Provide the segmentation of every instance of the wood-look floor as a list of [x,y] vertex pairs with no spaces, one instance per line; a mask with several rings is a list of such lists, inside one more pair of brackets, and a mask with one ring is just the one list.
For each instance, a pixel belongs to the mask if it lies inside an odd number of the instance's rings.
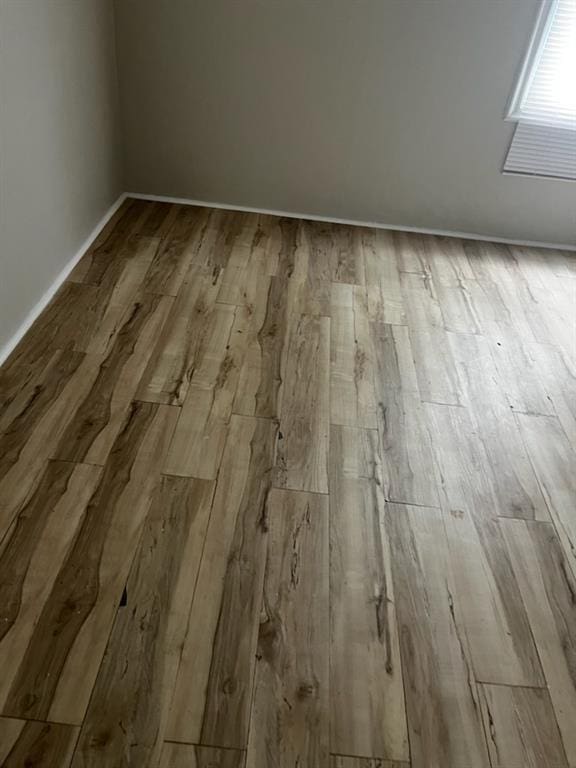
[[128,200],[0,371],[0,762],[1,766],[179,768],[576,768],[576,256],[562,253],[174,205]]

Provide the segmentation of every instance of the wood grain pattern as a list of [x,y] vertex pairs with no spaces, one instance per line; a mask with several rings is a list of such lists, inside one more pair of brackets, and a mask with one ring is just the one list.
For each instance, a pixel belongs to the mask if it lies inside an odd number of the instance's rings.
[[69,461],[83,461],[96,464],[104,464],[118,433],[122,426],[157,337],[167,315],[172,300],[159,297],[144,295],[131,306],[109,354],[99,363],[91,385],[69,422],[51,457]]
[[481,685],[481,704],[492,768],[509,768],[509,766],[521,766],[525,768],[569,768],[566,759],[548,691],[529,688]]
[[414,329],[410,331],[410,342],[413,354],[420,395],[423,401],[452,405],[458,405],[462,404],[461,384],[450,345],[448,334],[441,328],[432,327],[428,329]]
[[220,286],[204,268],[195,268],[189,275],[172,307],[147,368],[142,378],[138,394],[139,399],[176,405],[183,405],[189,386],[194,383],[207,389],[213,384],[226,353],[226,349],[234,316],[234,308],[224,305],[215,305]]
[[546,680],[570,765],[576,765],[576,734],[573,726],[576,721],[576,613],[575,609],[576,579],[572,573],[553,526],[540,523],[517,521],[502,521],[501,525],[505,537],[544,671]]
[[470,768],[547,766],[576,767],[576,668],[574,596],[576,592],[576,350],[574,256],[546,250],[140,200],[125,200],[0,372],[0,763],[12,766],[132,765],[168,768],[269,768]]
[[245,336],[245,351],[233,407],[235,413],[260,417],[277,418],[279,414],[279,400],[282,383],[284,359],[288,340],[288,308],[284,281],[277,277],[273,277],[264,284],[260,280],[259,287],[252,304],[248,305],[249,313],[238,314],[239,321],[246,320],[235,330]]
[[268,497],[271,485],[277,426],[270,421],[233,415],[217,487],[178,677],[167,738],[171,740],[239,748],[246,748],[261,595],[264,575],[266,541],[268,532]]
[[567,560],[576,576],[576,516],[574,512],[576,501],[576,477],[574,471],[576,464],[576,451],[570,443],[558,420],[554,418],[517,415],[530,458],[532,462],[558,534],[567,555]]
[[437,505],[438,498],[434,473],[430,437],[418,390],[408,331],[404,329],[373,323],[372,329],[375,364],[375,380],[378,414],[377,426],[379,431],[383,464],[385,498],[389,500],[424,505]]
[[14,670],[14,662],[28,640],[58,573],[61,561],[68,550],[81,520],[81,516],[100,478],[101,468],[62,462],[49,462],[36,489],[17,516],[0,545],[0,662],[4,669],[13,671],[3,675],[0,685],[0,698],[4,701]]
[[365,267],[366,290],[369,316],[370,321],[394,325],[403,325],[406,321],[406,313],[400,283],[400,277],[392,233],[381,230],[362,229],[362,245]]
[[498,374],[492,358],[491,349],[495,346],[487,340],[477,335],[449,334],[449,339],[457,364],[466,400],[480,438],[484,446],[488,465],[487,470],[490,476],[498,506],[496,514],[506,517],[516,517],[549,521],[550,515],[524,444],[517,422],[510,410],[503,391],[498,385]]
[[61,768],[67,768],[71,759],[78,734],[78,728],[68,725],[0,718],[0,762],[3,768],[53,768],[57,766]]
[[82,728],[73,763],[74,767],[112,765],[124,762],[144,767],[158,764],[190,608],[212,501],[213,482],[163,476],[144,527],[143,536],[128,579]]
[[158,768],[245,768],[245,753],[239,750],[223,749],[165,742]]
[[174,427],[176,412],[172,407],[140,403],[133,406],[94,492],[87,504],[74,539],[65,556],[35,624],[29,627],[28,642],[11,651],[11,676],[2,682],[7,692],[2,707],[3,714],[31,718],[48,718],[77,725],[82,721],[108,636],[109,630],[135,548],[147,513],[159,463],[164,455]]
[[329,591],[328,544],[328,500],[325,496],[274,489],[269,496],[267,517],[268,529],[268,545],[259,631],[255,683],[247,761],[250,766],[267,768],[271,753],[277,766],[305,765],[329,768],[329,660],[326,651],[329,641],[328,597]]
[[331,678],[331,752],[403,760],[409,757],[403,686],[388,535],[385,519],[377,432],[345,427],[332,427],[330,466],[330,610],[331,617],[330,646]]
[[471,656],[476,680],[517,685],[542,685],[544,681],[526,613],[500,528],[494,517],[495,509],[493,489],[485,470],[486,460],[481,445],[475,438],[474,428],[464,408],[428,404],[427,409],[433,431],[437,436],[436,445],[444,511],[457,592],[461,599],[463,620],[469,639]]
[[330,318],[301,315],[291,331],[284,372],[280,412],[280,426],[277,452],[275,485],[284,488],[322,493],[328,493],[327,465],[328,461],[329,412],[329,348]]
[[144,283],[144,292],[176,296],[188,270],[198,252],[208,224],[209,210],[204,208],[198,208],[191,206],[172,206],[171,225],[161,247],[158,250],[148,269]]
[[405,685],[412,768],[444,768],[449,765],[488,768],[489,761],[480,718],[478,694],[472,671],[466,637],[461,618],[449,565],[450,559],[440,510],[389,504],[386,509],[386,521],[390,532],[394,585]]
[[373,428],[376,420],[376,406],[374,386],[374,362],[365,293],[361,287],[335,283],[332,286],[331,324],[330,333],[331,342],[330,359],[330,422],[335,424]]
[[334,755],[331,759],[331,768],[410,768],[410,764],[406,762],[391,761],[369,758],[361,758],[340,756]]

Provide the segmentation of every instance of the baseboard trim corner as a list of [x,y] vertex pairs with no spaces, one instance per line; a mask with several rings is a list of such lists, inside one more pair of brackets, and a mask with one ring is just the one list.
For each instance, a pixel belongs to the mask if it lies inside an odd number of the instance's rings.
[[558,244],[536,241],[506,238],[456,231],[408,226],[323,216],[310,214],[244,206],[161,195],[156,195],[127,192],[126,197],[136,199],[212,208],[285,217],[372,228],[448,237],[486,242],[500,243],[510,245],[576,252],[576,245]]
[[99,234],[129,195],[123,192],[107,211],[94,228],[75,254],[67,263],[34,306],[28,313],[21,325],[8,341],[0,349],[0,366],[4,363],[33,324],[52,299],[73,269],[90,247]]

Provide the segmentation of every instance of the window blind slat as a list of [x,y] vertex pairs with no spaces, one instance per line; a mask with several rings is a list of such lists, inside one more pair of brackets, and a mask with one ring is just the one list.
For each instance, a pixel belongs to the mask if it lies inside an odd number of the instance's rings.
[[504,172],[548,176],[559,178],[576,180],[576,132],[562,128],[526,123],[520,123],[517,127],[503,168]]

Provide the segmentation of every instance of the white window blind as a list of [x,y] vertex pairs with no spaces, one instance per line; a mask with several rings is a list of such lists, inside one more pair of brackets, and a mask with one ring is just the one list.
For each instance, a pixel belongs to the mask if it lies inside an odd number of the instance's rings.
[[518,121],[517,126],[503,170],[512,173],[520,173],[570,179],[576,179],[576,0],[544,0],[541,12],[509,110],[509,118]]

